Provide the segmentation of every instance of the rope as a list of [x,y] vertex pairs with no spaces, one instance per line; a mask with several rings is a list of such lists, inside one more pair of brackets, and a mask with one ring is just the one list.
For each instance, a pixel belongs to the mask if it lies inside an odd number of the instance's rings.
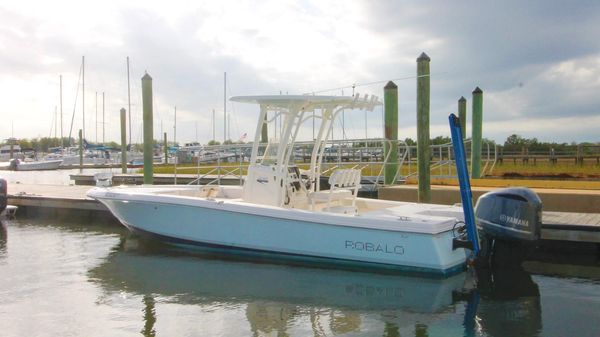
[[[335,91],[352,88],[353,97],[355,93],[355,88],[360,87],[368,86],[378,84],[386,83],[390,81],[400,81],[404,80],[415,79],[423,77],[430,77],[433,75],[431,74],[427,75],[411,76],[395,78],[390,80],[383,80],[371,82],[357,84],[355,83],[350,85],[339,87],[314,91],[309,92],[311,93],[304,93],[304,95],[312,95],[326,92]],[[438,73],[441,74],[446,74],[444,73]]]

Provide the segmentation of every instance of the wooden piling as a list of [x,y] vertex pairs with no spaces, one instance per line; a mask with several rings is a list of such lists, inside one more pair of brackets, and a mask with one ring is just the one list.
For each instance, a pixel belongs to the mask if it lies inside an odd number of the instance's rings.
[[164,163],[167,164],[168,164],[168,143],[167,134],[168,133],[164,132],[164,138],[163,142],[164,148],[164,153],[165,159]]
[[583,160],[584,155],[583,146],[582,144],[578,144],[577,146],[576,155],[576,161],[577,165],[582,166],[584,158]]
[[466,119],[467,121],[466,106],[467,100],[462,95],[461,97],[458,101],[458,114],[460,122],[461,130],[463,141],[466,137]]
[[144,168],[143,166],[144,176],[144,184],[153,184],[153,114],[152,95],[153,97],[152,88],[152,78],[147,72],[142,78],[143,118],[143,138],[144,142],[143,146]]
[[389,81],[384,88],[384,128],[385,132],[384,155],[387,160],[385,163],[384,174],[384,182],[387,186],[395,183],[398,166],[398,94],[398,87],[394,82]]
[[418,188],[418,202],[431,203],[430,168],[430,132],[429,128],[430,120],[430,58],[423,52],[417,60],[417,144]]
[[120,110],[120,116],[121,138],[121,169],[122,173],[127,173],[127,146],[126,141],[127,143],[126,130],[126,111],[123,107]]
[[79,129],[79,135],[78,133],[79,139],[79,160],[80,172],[83,168],[83,138],[82,129]]
[[483,95],[483,91],[478,87],[472,92],[472,136],[471,159],[471,179],[479,179],[481,175],[481,154],[482,132]]

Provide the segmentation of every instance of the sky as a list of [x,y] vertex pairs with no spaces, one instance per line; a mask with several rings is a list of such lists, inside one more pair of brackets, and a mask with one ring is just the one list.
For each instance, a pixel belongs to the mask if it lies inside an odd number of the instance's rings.
[[[224,140],[224,119],[229,121],[228,138],[252,140],[259,107],[227,101],[224,114],[225,97],[244,95],[297,94],[350,95],[356,93],[383,96],[383,87],[391,79],[399,86],[399,138],[416,138],[416,58],[424,51],[431,59],[431,137],[450,135],[446,116],[457,111],[457,100],[463,95],[467,100],[467,126],[470,122],[472,91],[479,86],[483,91],[483,137],[502,143],[512,134],[554,142],[600,142],[600,1],[498,1],[494,2],[305,0],[221,1],[21,1],[0,2],[0,139],[60,136],[62,116],[62,134],[75,136],[85,120],[85,136],[90,141],[116,141],[120,138],[119,109],[128,107],[126,57],[130,60],[131,116],[132,142],[142,142],[141,78],[146,71],[153,78],[155,139],[167,132],[169,140],[207,142],[213,138],[213,109],[216,140]],[[372,112],[348,111],[335,122],[334,138],[383,138],[382,107]],[[312,139],[312,126],[305,126],[300,138]],[[79,72],[85,55],[85,91]],[[62,75],[62,114],[60,106],[60,80]]]

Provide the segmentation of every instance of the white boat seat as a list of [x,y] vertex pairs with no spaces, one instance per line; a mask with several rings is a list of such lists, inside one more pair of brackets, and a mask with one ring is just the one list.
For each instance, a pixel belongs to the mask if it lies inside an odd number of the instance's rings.
[[112,186],[112,182],[113,174],[109,172],[101,172],[103,173],[98,173],[94,174],[94,179],[96,182],[96,186],[99,187],[108,187]]
[[[361,178],[361,170],[357,169],[338,169],[333,172],[329,178],[330,190],[317,191],[310,193],[309,197],[311,201],[311,207],[314,211],[315,202],[325,202],[328,204],[322,209],[325,211],[333,211],[338,209],[331,206],[332,202],[337,201],[341,205],[341,201],[347,199],[352,199],[352,203],[350,207],[356,212],[355,201],[360,184]],[[343,213],[348,213],[348,209],[344,207],[345,211]]]

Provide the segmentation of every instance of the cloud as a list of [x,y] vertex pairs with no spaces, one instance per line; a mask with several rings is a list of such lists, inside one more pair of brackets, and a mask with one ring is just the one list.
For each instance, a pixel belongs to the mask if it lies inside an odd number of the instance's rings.
[[[561,132],[550,125],[559,121],[582,125],[600,115],[600,82],[600,44],[595,41],[600,34],[600,5],[592,1],[573,4],[556,1],[532,2],[464,3],[401,1],[227,1],[196,4],[182,1],[162,2],[145,1],[88,3],[23,1],[0,5],[0,47],[7,52],[0,53],[0,90],[6,94],[0,105],[3,118],[15,123],[17,137],[46,136],[54,108],[58,103],[58,75],[63,74],[64,119],[69,120],[75,106],[75,129],[81,127],[81,95],[75,105],[75,95],[82,54],[86,56],[86,128],[92,130],[95,125],[95,92],[106,93],[107,137],[118,140],[118,109],[127,106],[126,56],[130,56],[134,139],[141,140],[141,77],[146,70],[154,79],[156,131],[163,124],[164,131],[172,132],[174,106],[178,109],[178,139],[186,141],[197,137],[204,143],[212,137],[212,109],[216,110],[217,138],[222,138],[223,120],[223,73],[228,72],[227,96],[288,93],[310,93],[335,88],[322,94],[350,94],[352,84],[358,84],[354,91],[381,96],[386,80],[398,78],[401,131],[409,137],[416,133],[416,59],[423,50],[431,57],[431,105],[432,137],[450,133],[445,126],[447,114],[456,111],[457,100],[465,95],[470,110],[471,91],[478,85],[484,92],[484,132],[484,136],[502,141],[514,131],[491,126],[509,122],[522,123],[517,128],[555,137],[557,142],[598,138],[594,132]],[[253,133],[258,108],[252,106],[227,103],[227,109],[231,114],[232,134]],[[345,125],[347,137],[361,137],[365,135],[364,114],[348,114]],[[367,121],[369,137],[381,136],[380,111]],[[3,138],[11,132],[5,122],[0,128]]]

